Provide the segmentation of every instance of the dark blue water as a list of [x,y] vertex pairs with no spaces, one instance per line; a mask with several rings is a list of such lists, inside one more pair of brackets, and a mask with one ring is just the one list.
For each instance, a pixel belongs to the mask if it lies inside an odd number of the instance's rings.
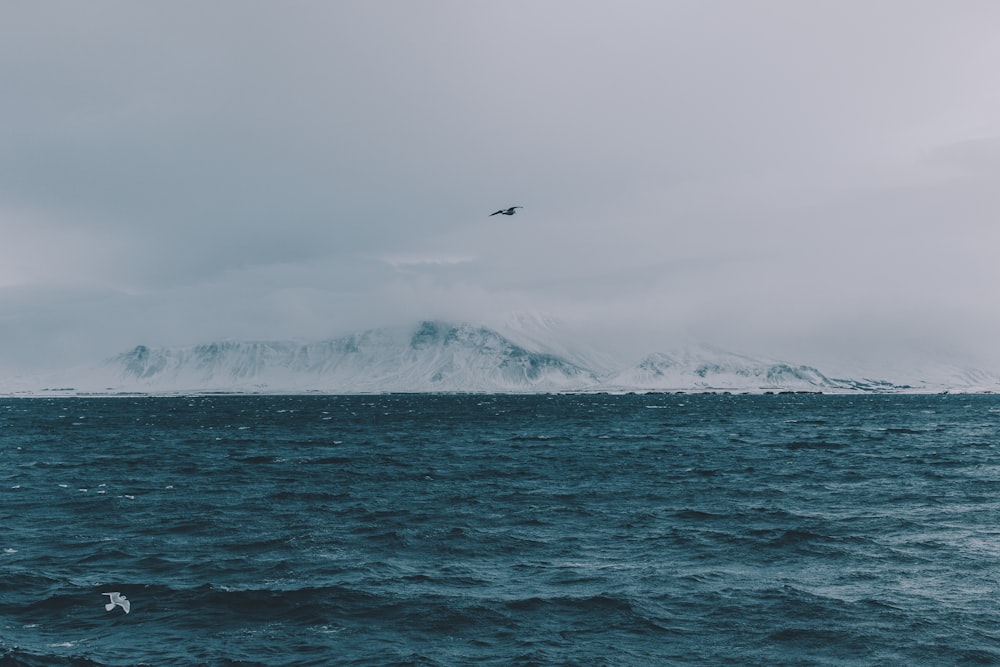
[[[1000,665],[1000,396],[645,395],[531,396],[366,396],[0,399],[0,665]],[[123,592],[132,602],[131,613],[103,609],[107,591]]]

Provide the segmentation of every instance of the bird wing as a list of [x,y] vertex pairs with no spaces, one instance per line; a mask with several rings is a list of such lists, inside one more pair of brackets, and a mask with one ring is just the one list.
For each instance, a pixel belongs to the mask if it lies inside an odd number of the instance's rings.
[[502,209],[492,213],[487,217],[491,217],[495,215],[503,213],[505,211]]

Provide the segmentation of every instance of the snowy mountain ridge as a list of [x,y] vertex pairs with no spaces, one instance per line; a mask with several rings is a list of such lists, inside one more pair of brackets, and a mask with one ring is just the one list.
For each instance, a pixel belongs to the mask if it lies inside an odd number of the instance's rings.
[[733,391],[737,392],[804,391],[833,393],[920,391],[1000,391],[1000,376],[983,371],[948,368],[935,372],[944,382],[929,380],[910,385],[889,379],[833,379],[815,367],[735,354],[706,347],[689,348],[673,353],[655,352],[626,367],[615,367],[599,351],[558,338],[558,328],[546,323],[534,328],[517,325],[508,336],[486,326],[427,320],[410,327],[372,329],[337,338],[307,343],[284,341],[222,341],[186,347],[152,348],[141,345],[101,363],[37,385],[0,389],[6,393],[193,393],[210,391],[264,393],[322,392],[333,393],[439,392],[524,393],[604,391]]
[[304,344],[285,342],[222,342],[185,348],[149,349],[141,345],[106,362],[114,385],[149,390],[316,391],[352,393],[385,392],[482,392],[563,391],[593,385],[597,380],[589,370],[546,351],[533,351],[516,344],[491,329],[466,324],[456,325],[426,320],[413,329],[373,329],[340,338]]

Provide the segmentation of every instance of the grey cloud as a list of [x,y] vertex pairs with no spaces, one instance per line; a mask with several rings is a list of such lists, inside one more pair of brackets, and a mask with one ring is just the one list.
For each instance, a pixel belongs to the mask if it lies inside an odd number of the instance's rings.
[[[0,303],[20,334],[0,333],[0,346],[22,349],[31,338],[56,350],[75,337],[81,356],[135,339],[165,344],[208,337],[310,336],[351,326],[438,314],[474,318],[509,310],[543,310],[625,332],[643,329],[654,342],[671,336],[714,337],[749,351],[885,348],[894,337],[928,338],[991,354],[990,336],[1000,332],[994,306],[997,197],[992,186],[1000,113],[991,67],[1000,53],[992,32],[1000,11],[990,3],[808,3],[763,0],[755,2],[362,3],[20,3],[7,10],[0,32],[0,82],[6,91],[0,135]],[[511,219],[487,218],[496,207],[525,206]]]

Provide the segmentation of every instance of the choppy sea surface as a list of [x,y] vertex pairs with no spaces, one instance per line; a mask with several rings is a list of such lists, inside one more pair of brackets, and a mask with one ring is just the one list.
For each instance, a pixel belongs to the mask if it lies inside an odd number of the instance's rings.
[[[648,395],[533,395],[238,396],[0,399],[0,665],[1000,665],[1000,395]],[[126,595],[132,609],[104,611],[111,590]]]

